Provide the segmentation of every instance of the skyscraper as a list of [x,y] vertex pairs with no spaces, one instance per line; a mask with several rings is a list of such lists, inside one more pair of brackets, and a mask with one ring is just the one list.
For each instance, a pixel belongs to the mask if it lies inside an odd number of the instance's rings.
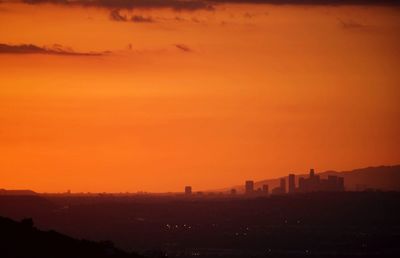
[[269,193],[269,186],[266,184],[265,183],[262,187],[262,190],[263,194],[264,194],[268,195]]
[[314,177],[315,174],[314,169],[310,169],[310,177]]
[[191,195],[192,191],[192,187],[190,186],[185,186],[185,194],[187,195]]
[[285,178],[281,178],[280,181],[280,186],[282,193],[286,193],[286,182]]
[[289,174],[288,179],[288,193],[295,193],[295,175],[293,174]]
[[252,194],[254,191],[254,181],[250,180],[247,180],[245,183],[245,193],[248,194]]

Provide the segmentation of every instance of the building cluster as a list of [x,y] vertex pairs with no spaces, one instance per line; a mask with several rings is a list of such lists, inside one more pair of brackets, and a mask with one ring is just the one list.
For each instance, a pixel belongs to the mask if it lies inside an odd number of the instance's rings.
[[185,186],[185,194],[188,195],[192,194],[192,187],[190,186]]
[[255,189],[254,186],[254,181],[250,180],[249,180],[245,182],[245,194],[261,194],[268,195],[269,191],[269,186],[266,184],[265,184],[260,188]]
[[299,187],[295,189],[299,192],[306,192],[327,191],[334,192],[339,191],[343,191],[345,190],[344,183],[344,178],[342,177],[334,176],[330,175],[327,179],[321,179],[319,175],[315,175],[314,169],[311,169],[309,178],[305,178],[301,177],[299,179]]
[[[281,178],[280,181],[279,186],[272,189],[271,194],[276,195],[289,193],[290,194],[296,193],[317,192],[337,192],[345,190],[343,177],[334,176],[330,175],[327,179],[321,179],[319,175],[316,175],[314,169],[310,169],[310,173],[308,178],[303,177],[299,177],[298,182],[298,187],[296,187],[296,176],[293,174],[289,174],[286,182],[286,178]],[[245,186],[245,193],[248,194],[254,193],[254,181],[246,181]],[[268,194],[268,185],[263,185],[261,192]],[[255,192],[259,192],[259,190]]]
[[[245,195],[255,195],[259,196],[264,195],[269,195],[269,194],[275,195],[299,193],[316,192],[339,192],[345,190],[344,183],[344,178],[336,176],[330,175],[325,179],[320,178],[320,176],[315,174],[314,169],[310,169],[309,178],[301,177],[298,178],[298,186],[296,186],[296,176],[293,174],[289,174],[287,178],[281,178],[279,182],[279,186],[272,189],[270,193],[268,184],[263,184],[260,188],[255,188],[255,184],[254,181],[250,180],[245,181],[245,189],[244,191]],[[192,186],[186,186],[184,191],[186,195],[192,195]],[[237,189],[231,189],[230,192],[231,195],[237,195]]]

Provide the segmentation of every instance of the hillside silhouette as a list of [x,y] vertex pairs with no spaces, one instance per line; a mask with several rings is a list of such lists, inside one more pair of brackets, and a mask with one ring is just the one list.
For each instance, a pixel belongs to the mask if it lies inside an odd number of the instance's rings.
[[137,258],[142,257],[136,254],[130,254],[115,248],[111,242],[96,242],[85,240],[80,240],[72,238],[54,231],[42,231],[35,228],[32,219],[24,219],[20,223],[4,217],[0,217],[0,257],[5,258],[71,258],[75,257],[112,258]]
[[[320,173],[316,172],[322,178],[326,178],[330,175],[344,177],[346,191],[362,191],[372,189],[376,190],[389,191],[400,191],[400,165],[396,165],[392,166],[383,166],[371,167],[356,169],[348,171],[340,171],[340,172],[332,170],[326,171]],[[264,180],[255,182],[255,188],[259,188],[265,184],[269,185],[269,189],[279,186],[279,182],[281,177],[277,178]],[[296,175],[296,183],[299,177],[309,177],[308,172],[301,174],[294,172]],[[243,191],[244,189],[243,185],[233,186],[240,191]]]
[[28,189],[22,190],[12,190],[0,189],[0,195],[15,196],[33,196],[37,195],[37,193],[33,191]]

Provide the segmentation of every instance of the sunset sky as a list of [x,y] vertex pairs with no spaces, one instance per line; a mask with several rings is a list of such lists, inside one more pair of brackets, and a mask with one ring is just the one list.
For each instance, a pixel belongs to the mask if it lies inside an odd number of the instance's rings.
[[41,192],[89,192],[182,191],[185,185],[192,185],[194,190],[216,189],[240,184],[247,179],[258,180],[305,172],[312,167],[319,171],[331,169],[344,170],[368,166],[400,164],[400,6],[397,1],[338,1],[320,0],[314,1],[266,0],[232,1],[134,0],[35,0],[23,1],[3,0],[0,4],[0,189],[30,189]]

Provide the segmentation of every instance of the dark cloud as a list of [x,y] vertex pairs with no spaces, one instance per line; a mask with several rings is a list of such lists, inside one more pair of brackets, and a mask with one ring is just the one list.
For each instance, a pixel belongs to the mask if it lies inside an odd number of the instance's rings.
[[114,21],[119,21],[126,22],[128,20],[126,16],[121,15],[119,10],[117,9],[115,9],[110,12],[110,19]]
[[362,24],[353,20],[343,20],[339,18],[338,19],[338,20],[341,26],[346,29],[351,29],[364,28],[368,26],[364,24]]
[[181,22],[185,22],[186,20],[186,19],[179,16],[177,16],[173,19],[175,19],[175,21]]
[[96,7],[114,9],[124,9],[147,8],[170,8],[176,10],[193,10],[206,9],[211,10],[212,6],[209,1],[201,0],[20,0],[23,2],[29,4],[37,4],[48,3],[66,5],[75,5],[91,7]]
[[125,15],[123,15],[121,14],[119,9],[115,9],[110,12],[110,19],[113,21],[122,22],[126,22],[131,21],[129,22],[144,23],[152,23],[156,21],[151,17],[150,16],[134,15],[129,18]]
[[155,22],[153,18],[149,16],[145,17],[147,16],[137,15],[133,15],[130,20],[133,22],[144,23],[151,23]]
[[242,3],[265,4],[284,5],[288,4],[295,5],[400,5],[400,0],[212,0],[207,1],[214,4],[223,3]]
[[77,56],[98,56],[105,55],[111,52],[76,52],[71,49],[63,47],[62,45],[56,44],[51,47],[40,47],[32,44],[28,44],[14,45],[0,43],[0,54],[43,54],[54,55]]
[[175,47],[182,51],[187,52],[193,52],[193,50],[187,46],[183,44],[175,44]]
[[198,18],[194,17],[192,17],[191,21],[195,23],[201,23],[201,22]]
[[92,7],[96,7],[112,9],[124,9],[147,8],[170,8],[176,10],[213,10],[215,5],[222,4],[236,3],[257,4],[266,4],[283,5],[287,4],[298,5],[400,5],[400,0],[5,0],[2,2],[13,2],[18,1],[30,4],[36,4],[49,3],[63,5],[74,5]]
[[250,19],[254,17],[255,15],[251,13],[247,12],[243,15],[246,19],[247,18]]
[[22,0],[20,1],[25,3],[32,4],[47,3],[60,4],[67,4],[72,2],[74,1],[64,0]]

